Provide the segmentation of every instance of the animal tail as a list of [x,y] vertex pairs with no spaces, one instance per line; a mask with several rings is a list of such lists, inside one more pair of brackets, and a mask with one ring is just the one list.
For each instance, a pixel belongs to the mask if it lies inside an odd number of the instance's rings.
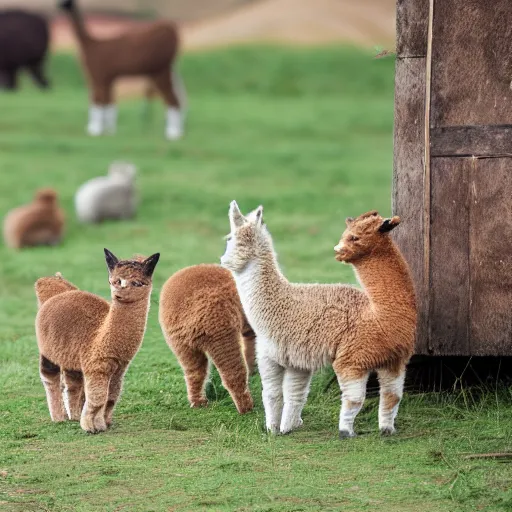
[[49,299],[59,294],[79,289],[77,287],[62,277],[61,273],[59,272],[54,276],[41,278],[36,281],[35,286],[35,290],[38,301],[38,307],[40,307]]

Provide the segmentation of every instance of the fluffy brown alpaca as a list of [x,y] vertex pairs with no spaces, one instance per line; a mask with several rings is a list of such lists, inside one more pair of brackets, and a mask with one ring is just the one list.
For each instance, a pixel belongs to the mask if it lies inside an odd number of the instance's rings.
[[167,106],[167,116],[166,137],[171,140],[180,138],[183,131],[182,100],[179,95],[184,92],[176,75],[171,73],[178,50],[179,42],[177,30],[174,24],[162,20],[141,28],[133,28],[121,35],[110,39],[96,39],[89,34],[75,0],[62,0],[59,6],[68,13],[80,46],[82,61],[91,89],[91,104],[89,113],[88,134],[93,135],[100,135],[104,133],[114,133],[116,126],[116,110],[112,91],[114,82],[117,78],[127,76],[148,76],[154,87],[162,96]]
[[41,189],[36,192],[32,203],[11,210],[6,216],[4,220],[4,239],[7,246],[18,249],[24,247],[42,245],[54,245],[60,242],[63,233],[64,225],[64,214],[58,204],[57,193],[51,189]]
[[257,336],[257,356],[262,385],[267,428],[273,432],[287,433],[302,424],[301,413],[306,401],[313,372],[331,362],[342,390],[342,404],[339,427],[340,437],[354,436],[353,421],[363,405],[369,373],[376,369],[380,385],[379,428],[383,434],[394,433],[394,421],[402,395],[406,364],[413,351],[416,326],[416,307],[414,289],[408,266],[388,233],[399,224],[399,218],[384,219],[376,212],[369,212],[355,219],[347,219],[347,228],[335,249],[337,260],[352,264],[363,289],[337,284],[290,284],[280,271],[274,251],[272,239],[262,219],[262,206],[245,218],[234,201],[230,210],[231,233],[222,262],[233,274],[245,313]]
[[121,392],[123,378],[129,364],[140,347],[145,332],[152,285],[152,276],[160,254],[155,254],[146,259],[140,258],[119,261],[112,253],[105,249],[112,299],[111,303],[98,296],[78,289],[60,277],[42,278],[36,282],[36,292],[40,306],[36,319],[36,333],[40,355],[40,375],[45,388],[52,421],[78,420],[85,431],[93,433],[104,431],[111,425],[113,411]]
[[[203,264],[182,269],[170,277],[161,290],[159,313],[160,324],[166,341],[176,356],[184,371],[189,401],[192,408],[207,405],[207,400],[204,393],[204,386],[208,372],[208,355],[217,368],[223,383],[235,403],[239,413],[245,413],[253,409],[253,402],[248,386],[248,367],[251,372],[254,365],[254,334],[248,324],[243,311],[233,278],[228,271],[217,265]],[[243,355],[242,343],[245,351],[245,360]]]

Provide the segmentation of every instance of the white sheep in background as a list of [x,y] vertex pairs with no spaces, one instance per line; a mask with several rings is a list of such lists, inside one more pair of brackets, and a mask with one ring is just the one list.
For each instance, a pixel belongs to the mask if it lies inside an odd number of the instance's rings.
[[134,182],[136,173],[135,165],[125,162],[113,162],[110,166],[107,176],[96,177],[83,184],[78,190],[75,196],[75,206],[78,219],[85,223],[95,223],[110,219],[129,219],[135,215],[136,205],[136,198]]

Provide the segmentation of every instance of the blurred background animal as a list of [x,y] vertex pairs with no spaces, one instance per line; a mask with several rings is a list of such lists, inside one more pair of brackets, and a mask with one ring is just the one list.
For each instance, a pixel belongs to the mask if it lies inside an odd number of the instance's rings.
[[134,182],[136,173],[136,166],[127,162],[113,162],[109,168],[107,176],[96,177],[83,184],[78,190],[75,196],[76,213],[79,220],[85,223],[95,223],[110,219],[116,220],[132,218],[135,214],[136,206],[136,195]]
[[16,9],[0,10],[0,88],[15,90],[18,86],[18,72],[22,69],[27,70],[37,85],[42,88],[49,88],[49,83],[45,75],[44,66],[48,49],[49,37],[48,21],[40,15]]
[[159,21],[143,27],[137,27],[116,37],[105,39],[97,39],[90,34],[75,0],[62,0],[59,5],[68,14],[80,46],[82,63],[88,79],[91,97],[91,102],[87,130],[89,134],[94,136],[115,132],[117,121],[117,111],[114,101],[112,88],[115,80],[120,77],[129,76],[147,76],[155,88],[162,96],[167,106],[166,127],[165,135],[170,141],[180,138],[183,132],[182,100],[179,95],[183,87],[176,78],[176,74],[173,70],[173,65],[178,52],[179,40],[177,29],[173,23],[166,21]]
[[3,232],[6,245],[9,247],[18,249],[24,247],[42,245],[55,245],[59,243],[63,235],[65,221],[64,212],[59,206],[57,193],[52,189],[41,189],[36,192],[33,202],[27,205],[21,206],[8,212],[4,220]]

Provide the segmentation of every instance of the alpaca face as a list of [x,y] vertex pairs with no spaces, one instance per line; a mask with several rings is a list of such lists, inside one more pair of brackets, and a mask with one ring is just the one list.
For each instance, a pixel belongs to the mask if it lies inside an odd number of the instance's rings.
[[334,247],[336,260],[343,262],[352,263],[365,256],[372,253],[387,241],[389,231],[395,228],[400,222],[400,218],[396,216],[390,219],[385,219],[379,215],[377,211],[371,211],[361,215],[355,219],[351,218],[346,218],[346,223],[347,227],[342,236],[338,244]]
[[105,253],[109,275],[109,280],[112,300],[121,303],[129,303],[138,301],[147,297],[151,290],[153,272],[159,258],[159,253],[153,255],[146,259],[140,258],[132,260],[124,260],[120,261],[109,251],[105,248]]
[[261,206],[246,216],[241,213],[236,202],[232,200],[229,213],[231,232],[226,238],[227,242],[225,254],[221,257],[221,265],[234,272],[241,272],[250,261],[258,256],[260,247],[269,236],[262,219],[263,207]]

